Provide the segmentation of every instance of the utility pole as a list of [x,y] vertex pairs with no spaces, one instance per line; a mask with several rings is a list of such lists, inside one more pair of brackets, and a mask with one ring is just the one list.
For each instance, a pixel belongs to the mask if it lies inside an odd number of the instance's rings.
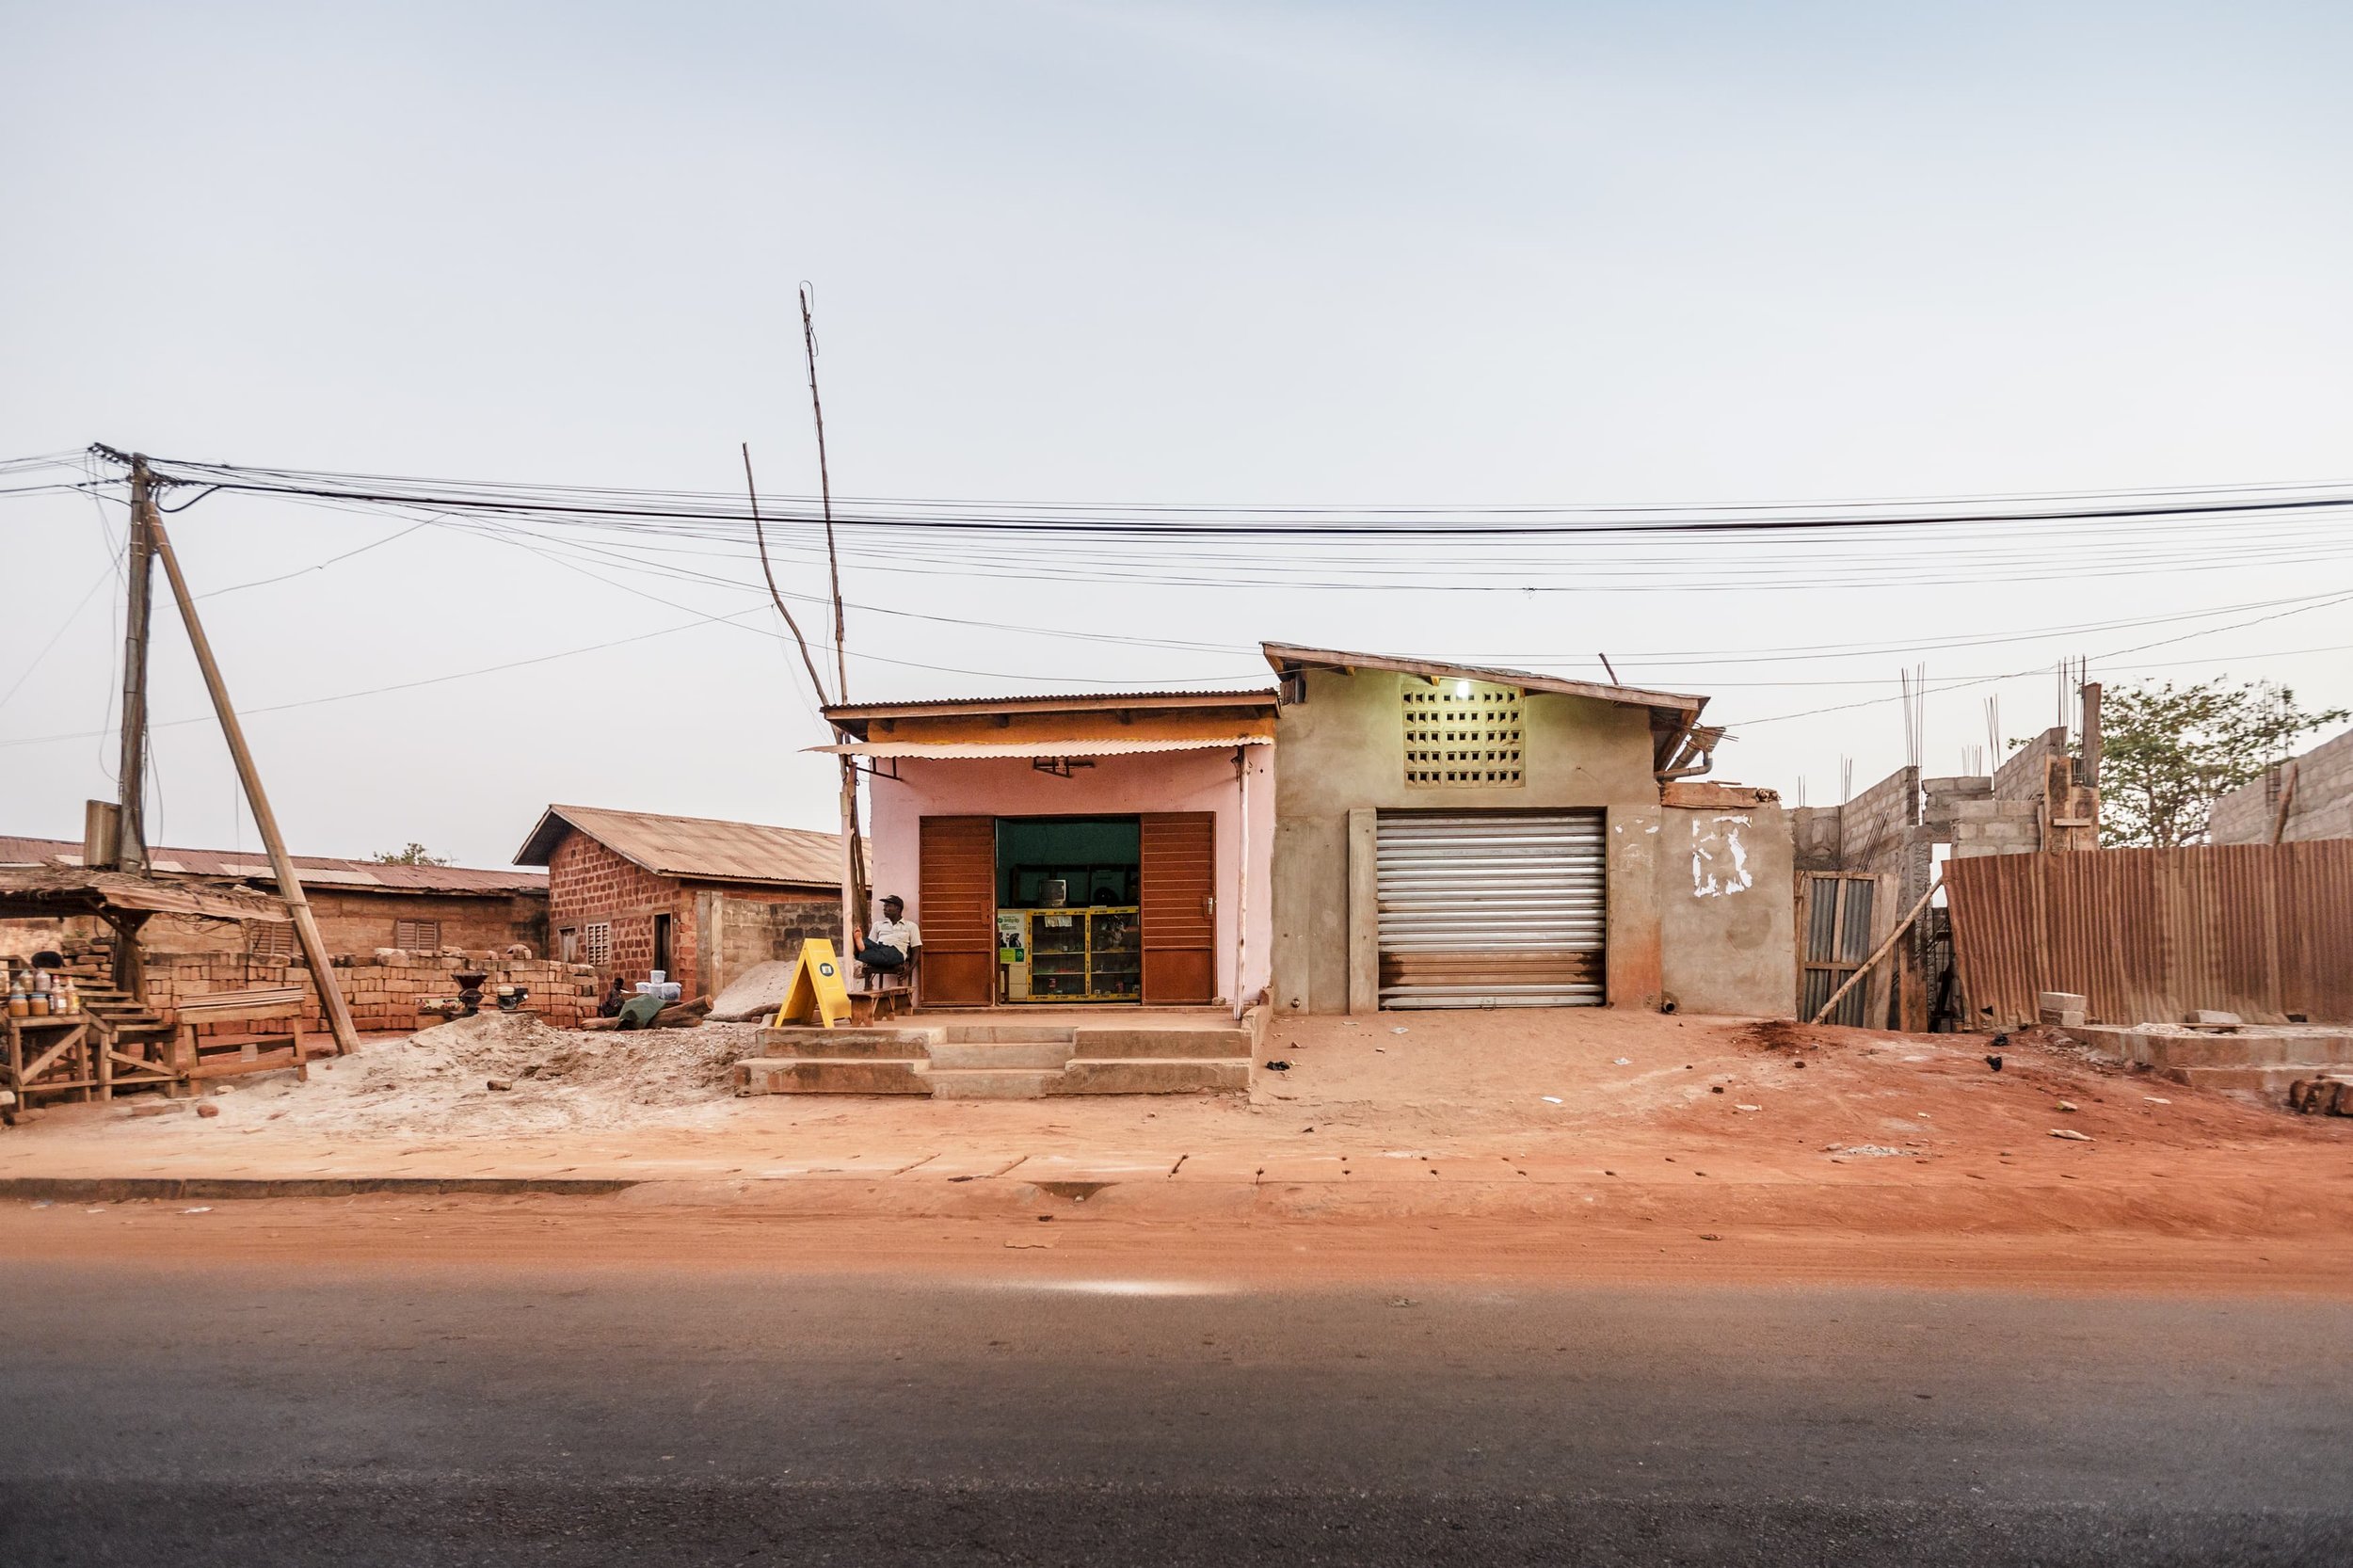
[[822,406],[815,365],[813,317],[808,286],[803,283],[799,295],[821,478],[821,499],[828,555],[837,666],[837,701],[847,702],[845,629],[833,517],[831,509],[829,475]]
[[356,1051],[359,1044],[354,1025],[338,985],[332,963],[286,847],[190,593],[159,519],[151,515],[147,524],[152,552],[160,557],[252,813],[272,861],[280,898],[286,905],[340,1054]]
[[147,695],[154,531],[157,525],[147,456],[132,455],[130,531],[127,552],[128,601],[125,626],[115,867],[136,875],[149,869],[142,811],[147,728]]
[[[837,668],[836,701],[847,702],[845,620],[830,495],[830,485],[822,407],[815,363],[816,351],[809,287],[804,282],[799,296],[821,478],[821,498],[827,547]],[[866,876],[857,808],[856,756],[844,752],[840,757],[840,817],[843,840],[842,927],[845,952],[853,951],[867,922],[864,895]],[[848,737],[837,728],[838,741]]]

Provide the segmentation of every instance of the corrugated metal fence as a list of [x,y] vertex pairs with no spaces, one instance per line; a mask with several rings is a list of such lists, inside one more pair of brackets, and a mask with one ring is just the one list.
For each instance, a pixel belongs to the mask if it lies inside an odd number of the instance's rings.
[[2284,843],[1980,856],[1950,861],[1944,867],[1959,981],[1967,1016],[1980,1024],[2015,1025],[2034,1018],[2039,990],[2083,993],[2094,1019],[2111,1022],[2178,1021],[2193,1008],[2232,1010],[2250,1022],[2279,1022],[2297,1013],[2314,1022],[2353,1022],[2353,839]]

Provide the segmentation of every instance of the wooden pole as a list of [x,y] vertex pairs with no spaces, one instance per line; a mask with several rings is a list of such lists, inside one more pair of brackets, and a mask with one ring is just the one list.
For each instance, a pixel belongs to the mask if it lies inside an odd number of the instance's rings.
[[813,317],[808,285],[803,283],[799,296],[821,477],[821,499],[828,555],[837,666],[837,690],[840,701],[847,702],[845,627],[830,494],[829,473],[821,400],[814,360]]
[[1942,882],[1932,881],[1930,888],[1925,892],[1883,942],[1833,994],[1808,1022],[1813,1025],[1821,1023],[1849,991],[1867,976],[1870,972],[1895,947],[1898,940],[1926,908]]
[[2103,755],[2102,716],[2102,683],[2087,681],[2082,688],[2082,707],[2081,783],[2094,787],[2098,785]]
[[340,1054],[354,1052],[360,1045],[349,1012],[338,986],[330,958],[280,833],[237,716],[177,560],[159,519],[150,520],[152,549],[162,562],[254,818],[271,858],[281,899],[286,904]]
[[2270,840],[2276,846],[2283,841],[2284,830],[2291,813],[2298,778],[2299,764],[2297,760],[2286,763],[2282,786],[2276,808]]
[[127,550],[128,605],[125,622],[119,763],[119,811],[116,866],[125,872],[142,875],[148,868],[143,814],[143,788],[147,727],[147,681],[152,605],[152,530],[156,524],[148,458],[139,453],[132,456],[130,532]]
[[[809,287],[804,282],[799,296],[821,478],[821,499],[827,548],[837,669],[837,701],[847,703],[846,627],[830,494],[829,468],[815,359],[812,309]],[[845,753],[840,757],[841,833],[844,840],[841,903],[844,949],[852,951],[866,923],[865,877],[856,797],[856,765],[855,756]]]

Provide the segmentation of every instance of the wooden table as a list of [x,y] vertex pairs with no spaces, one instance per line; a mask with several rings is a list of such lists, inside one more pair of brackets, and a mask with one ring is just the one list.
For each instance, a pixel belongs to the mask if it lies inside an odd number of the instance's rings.
[[[80,1101],[93,1098],[101,1081],[93,1050],[92,1019],[86,1014],[70,1014],[37,1017],[5,1017],[8,1086],[15,1091],[20,1104],[26,1104],[31,1093],[74,1092]],[[35,1082],[61,1060],[70,1062],[66,1079]]]

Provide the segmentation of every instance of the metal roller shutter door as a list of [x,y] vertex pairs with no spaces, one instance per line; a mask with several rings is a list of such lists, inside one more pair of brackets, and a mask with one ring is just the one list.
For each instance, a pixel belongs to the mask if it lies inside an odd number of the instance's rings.
[[1379,813],[1376,822],[1380,1006],[1390,1009],[1601,1005],[1604,1001],[1605,888],[1604,813],[1595,810],[1549,813]]

